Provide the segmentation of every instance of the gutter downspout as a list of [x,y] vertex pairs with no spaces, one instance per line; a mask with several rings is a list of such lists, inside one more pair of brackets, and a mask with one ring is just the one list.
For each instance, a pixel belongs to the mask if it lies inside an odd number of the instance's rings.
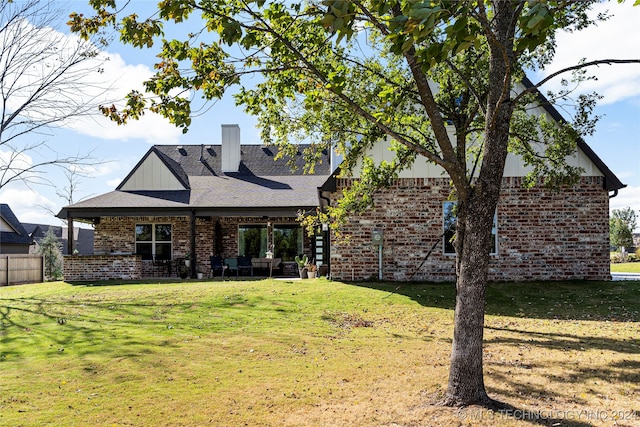
[[618,194],[618,189],[614,189],[616,190],[613,190],[613,194],[609,194],[609,199],[616,197]]

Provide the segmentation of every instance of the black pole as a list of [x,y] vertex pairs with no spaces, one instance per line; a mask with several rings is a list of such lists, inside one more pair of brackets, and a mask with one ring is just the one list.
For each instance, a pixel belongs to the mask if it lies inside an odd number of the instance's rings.
[[67,238],[68,242],[67,243],[67,247],[68,255],[73,255],[74,247],[74,232],[73,228],[74,228],[72,216],[69,214],[67,214]]
[[196,265],[197,261],[196,248],[196,218],[195,211],[191,211],[191,243],[190,241],[191,246],[191,259],[192,261],[190,267],[190,278],[196,278]]

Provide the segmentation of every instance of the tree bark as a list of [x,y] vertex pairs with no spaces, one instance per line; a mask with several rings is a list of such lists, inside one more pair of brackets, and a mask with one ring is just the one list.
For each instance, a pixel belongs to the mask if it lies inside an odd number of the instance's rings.
[[483,378],[483,341],[485,294],[489,271],[491,230],[500,192],[508,148],[509,129],[513,111],[511,96],[512,73],[516,62],[513,45],[517,4],[505,1],[494,2],[495,15],[490,26],[485,27],[490,52],[489,78],[482,164],[478,178],[472,177],[467,192],[458,202],[457,228],[455,245],[457,254],[456,273],[456,303],[454,319],[454,333],[448,387],[444,401],[444,405],[455,406],[477,404],[488,406],[495,402],[486,393]]
[[454,320],[454,331],[448,385],[444,405],[457,406],[474,404],[487,405],[492,401],[486,392],[483,377],[483,340],[485,292],[488,275],[488,266],[493,215],[482,212],[484,207],[472,202],[470,206],[459,206],[458,217],[458,246],[456,297]]

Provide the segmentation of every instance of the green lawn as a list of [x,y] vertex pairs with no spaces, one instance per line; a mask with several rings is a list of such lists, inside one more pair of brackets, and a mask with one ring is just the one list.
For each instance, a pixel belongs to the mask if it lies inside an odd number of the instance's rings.
[[[399,284],[371,283],[352,285],[320,279],[300,281],[196,281],[92,286],[51,283],[0,288],[0,425],[15,426],[71,425],[122,426],[429,426],[540,425],[472,407],[461,410],[437,406],[446,385],[453,324],[454,286],[450,284]],[[491,396],[513,406],[513,413],[549,417],[543,425],[581,426],[612,425],[612,415],[617,415],[616,426],[638,426],[640,405],[640,282],[492,284],[487,291],[485,342],[485,382]],[[592,418],[574,419],[581,410]]]
[[640,262],[630,262],[626,263],[611,263],[611,272],[626,273],[640,273]]

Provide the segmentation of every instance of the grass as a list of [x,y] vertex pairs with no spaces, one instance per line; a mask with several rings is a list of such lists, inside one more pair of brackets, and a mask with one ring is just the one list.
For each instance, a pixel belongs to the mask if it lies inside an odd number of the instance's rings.
[[539,425],[588,426],[610,425],[631,426],[640,424],[640,282],[492,284],[487,291],[484,362],[486,386],[491,396],[512,406],[513,410],[501,415],[476,407],[457,409],[437,406],[446,386],[453,322],[454,288],[452,284],[398,284],[372,283],[353,285],[319,279],[302,281],[249,281],[76,285],[57,282],[0,288],[0,425],[25,426],[59,425],[144,426],[246,425],[255,426],[486,426]]
[[640,273],[640,262],[629,262],[625,263],[611,263],[611,272],[622,273]]

